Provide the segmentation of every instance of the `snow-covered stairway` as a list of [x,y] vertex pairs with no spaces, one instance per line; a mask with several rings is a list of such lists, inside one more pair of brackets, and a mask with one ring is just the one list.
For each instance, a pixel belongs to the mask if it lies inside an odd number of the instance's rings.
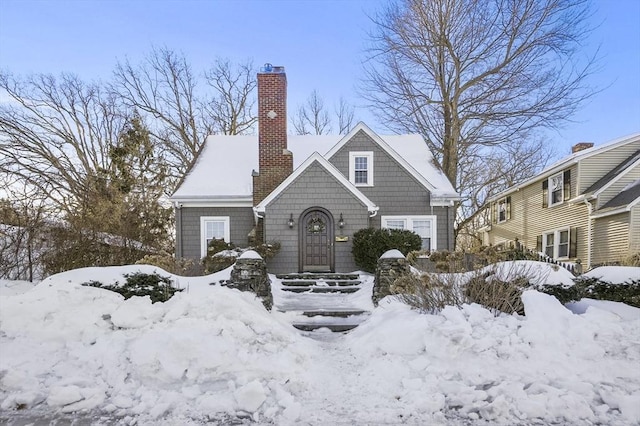
[[301,274],[293,274],[277,275],[272,285],[272,291],[274,298],[274,307],[280,311],[290,313],[292,325],[299,330],[312,331],[325,328],[335,332],[343,332],[353,329],[366,319],[372,309],[371,294],[373,283],[373,276],[362,274],[305,273]]

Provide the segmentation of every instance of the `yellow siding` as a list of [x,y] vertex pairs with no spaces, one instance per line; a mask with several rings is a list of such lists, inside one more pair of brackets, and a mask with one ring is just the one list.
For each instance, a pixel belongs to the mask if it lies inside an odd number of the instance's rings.
[[594,221],[593,238],[593,255],[592,264],[595,265],[623,261],[629,254],[629,212],[619,214],[600,218]]
[[616,148],[605,152],[598,153],[590,157],[580,161],[579,191],[583,192],[602,177],[604,176],[617,165],[621,163],[628,158],[640,148],[640,139]]
[[630,250],[629,254],[632,255],[636,253],[640,252],[640,205],[635,205],[637,206],[632,207],[630,214],[630,230],[629,234],[630,244]]
[[[511,219],[499,224],[493,222],[487,236],[487,242],[494,245],[502,242],[513,241],[517,238],[527,248],[535,250],[537,236],[547,232],[569,227],[578,227],[578,234],[577,257],[585,262],[587,258],[587,243],[586,239],[587,233],[588,211],[586,204],[570,204],[566,202],[556,206],[546,208],[542,208],[542,179],[530,185],[510,194],[511,198]],[[577,165],[572,165],[571,170],[571,197],[576,197]]]

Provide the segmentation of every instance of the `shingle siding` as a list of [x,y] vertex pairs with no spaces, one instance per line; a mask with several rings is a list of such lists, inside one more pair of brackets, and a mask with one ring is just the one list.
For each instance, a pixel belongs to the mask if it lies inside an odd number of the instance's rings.
[[178,235],[176,237],[176,257],[183,258],[200,259],[201,255],[201,239],[200,218],[204,216],[226,216],[230,217],[230,239],[233,244],[240,247],[246,247],[248,244],[248,235],[255,225],[252,207],[183,207],[176,210],[176,227]]
[[380,208],[377,215],[372,219],[371,226],[377,228],[381,227],[381,216],[394,215],[437,215],[437,249],[444,249],[453,250],[453,214],[447,214],[449,207],[430,207],[430,192],[425,188],[403,167],[380,147],[364,132],[360,131],[328,160],[345,176],[349,177],[349,152],[360,151],[373,151],[374,164],[373,169],[374,175],[372,187],[358,186],[359,190]]
[[[334,242],[335,268],[336,272],[350,272],[357,269],[351,253],[353,232],[369,226],[369,215],[366,206],[361,202],[318,163],[313,163],[275,199],[266,207],[265,216],[265,240],[270,241],[279,241],[281,245],[279,253],[272,259],[268,261],[269,271],[273,273],[285,273],[299,270],[298,254],[299,244],[299,231],[300,215],[310,207],[320,207],[328,210],[333,216],[335,235],[341,235],[349,237],[347,242]],[[340,230],[337,225],[341,212],[345,223],[344,229]],[[289,228],[288,222],[292,214],[295,224],[293,228]]]

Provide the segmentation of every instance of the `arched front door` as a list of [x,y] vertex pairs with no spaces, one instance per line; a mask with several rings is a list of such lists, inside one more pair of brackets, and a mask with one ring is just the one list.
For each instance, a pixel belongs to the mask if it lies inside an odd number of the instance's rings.
[[334,233],[333,217],[327,210],[318,207],[314,207],[303,212],[299,225],[300,250],[299,259],[300,271],[305,272],[334,272],[334,253],[333,249]]

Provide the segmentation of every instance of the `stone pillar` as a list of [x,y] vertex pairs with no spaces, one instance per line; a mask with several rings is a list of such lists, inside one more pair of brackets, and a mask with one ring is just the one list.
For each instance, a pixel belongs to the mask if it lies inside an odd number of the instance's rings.
[[391,294],[390,290],[391,286],[395,280],[402,275],[410,274],[410,266],[408,261],[404,255],[398,250],[394,249],[386,252],[380,257],[377,263],[373,292],[372,297],[375,307],[381,299]]
[[245,252],[237,259],[232,270],[230,280],[225,284],[229,287],[238,289],[242,291],[249,291],[253,292],[262,299],[264,305],[269,311],[272,307],[273,301],[270,284],[265,261],[257,252],[250,250]]

